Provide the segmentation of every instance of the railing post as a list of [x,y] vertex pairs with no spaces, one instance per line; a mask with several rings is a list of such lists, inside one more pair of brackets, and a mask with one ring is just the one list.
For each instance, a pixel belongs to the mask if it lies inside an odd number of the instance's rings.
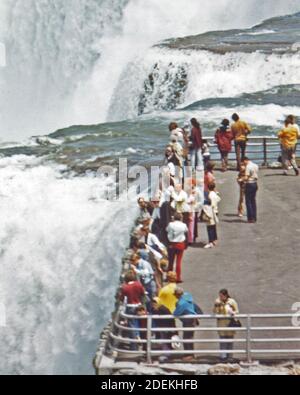
[[252,341],[251,337],[252,333],[251,334],[252,319],[250,315],[248,315],[247,320],[247,361],[250,365],[252,362],[252,356],[251,343],[252,345],[251,339]]
[[152,364],[152,354],[151,356],[152,350],[152,317],[153,316],[149,315],[147,317],[147,362],[148,364]]
[[267,140],[265,137],[263,140],[264,159],[264,166],[268,166],[268,149]]

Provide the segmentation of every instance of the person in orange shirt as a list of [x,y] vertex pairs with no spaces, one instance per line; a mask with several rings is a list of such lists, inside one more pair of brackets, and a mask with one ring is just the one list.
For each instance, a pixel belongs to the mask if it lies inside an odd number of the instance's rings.
[[234,122],[231,127],[235,143],[236,152],[237,160],[237,168],[239,172],[242,162],[246,155],[247,144],[248,136],[251,132],[251,127],[245,122],[240,119],[239,115],[235,113],[234,115],[233,113],[232,119]]
[[279,132],[278,137],[281,143],[282,153],[282,161],[285,172],[284,174],[287,175],[289,169],[290,163],[295,171],[296,176],[299,176],[299,171],[298,166],[296,160],[296,149],[298,141],[300,137],[299,127],[296,123],[295,117],[293,115],[289,115],[285,122],[285,127]]

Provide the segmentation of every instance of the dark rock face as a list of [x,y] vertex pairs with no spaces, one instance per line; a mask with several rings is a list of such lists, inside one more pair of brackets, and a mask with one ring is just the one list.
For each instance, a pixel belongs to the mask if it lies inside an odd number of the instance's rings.
[[144,91],[139,98],[138,109],[138,114],[141,115],[149,111],[158,110],[166,110],[175,109],[180,104],[182,104],[184,95],[188,84],[188,76],[186,68],[183,66],[177,66],[170,62],[168,69],[164,71],[161,71],[161,67],[159,63],[155,63],[152,71],[144,83]]

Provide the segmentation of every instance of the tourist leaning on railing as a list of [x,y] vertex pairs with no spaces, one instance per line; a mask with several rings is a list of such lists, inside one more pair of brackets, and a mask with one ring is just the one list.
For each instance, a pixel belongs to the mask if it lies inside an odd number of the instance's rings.
[[152,197],[151,203],[153,210],[151,217],[151,231],[160,241],[162,238],[162,234],[161,215],[161,209],[160,207],[161,195],[157,194],[158,195],[153,198]]
[[151,208],[149,202],[148,202],[142,197],[141,196],[138,200],[138,204],[140,209],[139,218],[139,220],[146,219],[152,218],[151,217],[151,212],[152,214]]
[[160,290],[159,295],[160,304],[165,307],[173,314],[176,308],[176,307],[178,300],[175,295],[175,291],[177,287],[177,274],[174,272],[168,272],[167,275],[167,284]]
[[[189,293],[180,288],[176,288],[175,292],[174,294],[178,301],[174,312],[174,316],[180,318],[181,322],[182,322],[184,328],[191,328],[191,330],[185,331],[184,330],[183,337],[184,340],[193,340],[195,332],[192,328],[196,327],[198,323],[197,319],[189,318],[182,318],[180,317],[187,316],[191,316],[196,315],[200,312],[198,306],[194,303],[193,296]],[[194,343],[185,343],[183,348],[187,351],[194,351]],[[187,355],[183,360],[187,361],[195,359],[193,353]]]
[[[128,315],[136,315],[137,311],[137,308],[143,305],[145,300],[146,293],[144,288],[141,283],[137,281],[137,277],[135,272],[131,270],[126,273],[125,278],[125,283],[122,285],[120,293],[120,299],[122,302],[126,302],[126,308],[125,313]],[[129,319],[128,322],[128,327],[137,330],[135,331],[129,331],[128,336],[133,339],[137,339],[139,336],[139,323],[138,319]],[[137,344],[131,342],[130,346],[131,350],[135,351],[138,349]]]
[[[147,318],[148,312],[144,306],[139,306],[136,311],[136,315],[139,317],[142,317],[137,320],[137,324],[139,329],[147,329]],[[147,340],[147,331],[142,330],[138,332],[137,340]],[[143,342],[142,347],[143,351],[146,351],[147,349],[147,344]]]
[[154,271],[151,264],[147,261],[142,259],[139,253],[136,253],[131,256],[130,260],[131,264],[131,269],[136,273],[138,278],[140,282],[143,286],[147,294],[147,303],[146,301],[147,310],[150,311],[151,309],[151,301],[157,294],[157,288]]
[[[174,331],[170,331],[166,332],[167,331],[156,332],[156,338],[163,340],[171,340],[173,336],[178,335],[176,328],[176,323],[174,318],[163,318],[159,319],[153,319],[153,326],[157,329],[162,328],[160,329],[169,328],[174,328]],[[162,304],[160,299],[157,297],[152,300],[152,313],[157,316],[171,316],[172,314],[168,308]],[[163,343],[161,345],[162,349],[167,351],[172,349],[171,343]],[[164,362],[161,358],[159,362]],[[164,361],[169,358],[165,357]]]

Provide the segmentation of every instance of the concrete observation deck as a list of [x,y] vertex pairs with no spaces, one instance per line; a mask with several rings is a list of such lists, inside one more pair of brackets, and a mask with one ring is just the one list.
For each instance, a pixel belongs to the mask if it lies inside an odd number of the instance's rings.
[[200,248],[207,239],[206,225],[199,224],[199,243],[187,250],[184,259],[183,269],[184,289],[192,293],[196,301],[208,315],[212,312],[213,305],[220,289],[227,288],[239,304],[241,314],[253,313],[258,314],[275,314],[290,313],[294,303],[300,302],[300,292],[299,288],[300,270],[300,178],[282,175],[282,170],[261,170],[258,197],[258,224],[247,224],[246,217],[242,219],[238,218],[237,211],[239,192],[239,187],[236,181],[237,172],[220,173],[216,171],[217,187],[223,200],[220,205],[219,244],[217,248],[210,250],[205,250]]

